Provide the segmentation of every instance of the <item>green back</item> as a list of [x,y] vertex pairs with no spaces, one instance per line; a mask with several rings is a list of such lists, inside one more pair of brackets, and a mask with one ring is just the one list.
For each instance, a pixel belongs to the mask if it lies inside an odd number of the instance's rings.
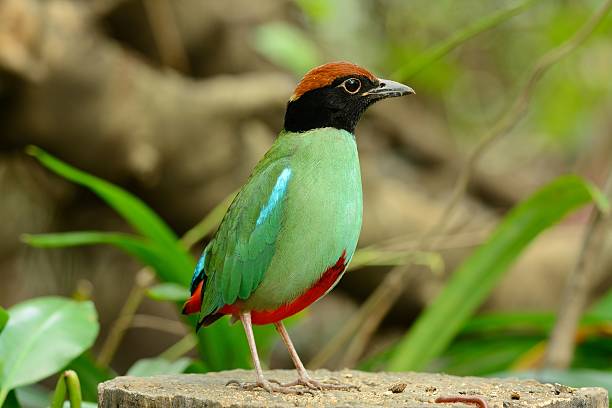
[[204,317],[226,304],[232,304],[239,298],[252,308],[271,308],[288,301],[308,288],[327,268],[335,263],[344,249],[348,259],[352,258],[361,225],[361,188],[358,159],[353,135],[341,130],[326,128],[302,133],[283,132],[258,165],[228,210],[214,238],[205,250],[206,261],[204,267],[208,280],[205,288],[201,312]]

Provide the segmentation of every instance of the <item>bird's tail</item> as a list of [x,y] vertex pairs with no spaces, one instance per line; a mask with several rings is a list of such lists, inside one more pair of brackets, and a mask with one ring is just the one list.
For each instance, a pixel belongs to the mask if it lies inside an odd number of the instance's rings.
[[202,279],[199,283],[196,288],[193,292],[192,295],[185,303],[181,312],[186,315],[192,314],[200,312],[202,301],[202,292],[204,285],[206,279]]

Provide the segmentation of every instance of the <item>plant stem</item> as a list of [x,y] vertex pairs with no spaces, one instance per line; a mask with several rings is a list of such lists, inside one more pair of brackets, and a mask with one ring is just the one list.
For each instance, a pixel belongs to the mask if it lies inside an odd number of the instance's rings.
[[65,400],[66,394],[66,383],[63,372],[59,377],[52,397],[51,402],[50,408],[62,408]]
[[78,376],[74,370],[68,370],[60,374],[51,401],[50,408],[62,408],[68,392],[68,396],[71,408],[81,408],[82,402],[82,397],[80,383]]
[[220,203],[216,206],[197,224],[192,228],[186,232],[180,240],[181,244],[186,248],[190,248],[204,237],[212,232],[219,224],[237,193],[236,191],[230,194]]
[[184,336],[181,340],[174,344],[159,355],[159,357],[164,358],[170,361],[174,361],[190,351],[197,345],[198,341],[197,337],[192,333],[187,334],[189,335]]
[[462,30],[454,34],[432,47],[404,66],[400,68],[391,76],[399,81],[404,81],[411,78],[442,57],[479,34],[493,28],[511,18],[521,13],[533,4],[537,0],[527,0],[516,5],[485,17],[469,25]]
[[145,296],[147,288],[153,283],[154,276],[149,268],[142,268],[136,275],[134,284],[122,308],[118,318],[114,323],[106,339],[103,344],[97,360],[98,364],[104,367],[109,366],[126,331],[130,325],[137,310]]
[[70,404],[71,408],[81,408],[82,400],[82,396],[80,382],[78,376],[76,372],[72,370],[68,370],[64,372],[64,377],[66,382]]
[[[570,366],[574,353],[576,344],[575,340],[580,318],[588,302],[588,296],[592,287],[590,283],[596,272],[601,266],[600,261],[605,247],[604,245],[609,227],[611,226],[610,217],[606,217],[601,209],[595,206],[585,232],[585,236],[580,254],[576,265],[568,278],[558,313],[558,318],[553,329],[544,358],[543,368],[560,369],[566,369]],[[612,201],[612,164],[604,190],[605,195]]]

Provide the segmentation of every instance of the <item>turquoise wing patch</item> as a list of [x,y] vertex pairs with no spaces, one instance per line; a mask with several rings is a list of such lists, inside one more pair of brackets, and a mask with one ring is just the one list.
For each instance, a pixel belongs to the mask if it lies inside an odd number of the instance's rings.
[[239,299],[246,299],[257,288],[270,264],[276,248],[276,243],[281,226],[284,206],[290,185],[292,171],[287,158],[283,158],[269,162],[263,161],[234,200],[222,222],[215,237],[203,255],[208,283],[204,293],[201,313],[205,315],[212,313],[224,305],[234,303]]

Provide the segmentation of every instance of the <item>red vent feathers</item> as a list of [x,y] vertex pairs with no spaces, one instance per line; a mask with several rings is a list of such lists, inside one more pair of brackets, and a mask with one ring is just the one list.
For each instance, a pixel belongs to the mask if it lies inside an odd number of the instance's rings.
[[364,76],[375,82],[376,78],[372,73],[365,69],[349,62],[332,62],[314,68],[307,72],[296,88],[290,99],[292,101],[296,100],[305,93],[311,90],[321,88],[330,84],[338,78],[354,75],[357,76]]

